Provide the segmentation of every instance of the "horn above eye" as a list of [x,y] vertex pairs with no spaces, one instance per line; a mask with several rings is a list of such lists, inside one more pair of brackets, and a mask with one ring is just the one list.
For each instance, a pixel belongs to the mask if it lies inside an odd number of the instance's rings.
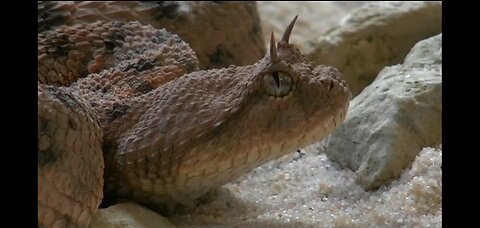
[[298,17],[298,15],[295,16],[295,17],[288,26],[285,31],[279,43],[288,44],[289,44],[289,38],[293,29],[295,23]]
[[283,97],[289,94],[293,89],[293,81],[291,76],[286,73],[278,71],[278,72],[269,73],[263,76],[263,87],[265,92],[270,95],[276,97]]
[[272,63],[274,63],[278,62],[277,51],[276,52],[275,40],[274,35],[272,30],[271,34],[270,49],[270,58]]

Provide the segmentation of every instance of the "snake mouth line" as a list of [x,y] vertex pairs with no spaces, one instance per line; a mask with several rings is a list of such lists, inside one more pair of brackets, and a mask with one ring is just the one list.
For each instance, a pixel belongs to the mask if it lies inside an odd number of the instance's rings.
[[348,108],[348,104],[341,108],[334,117],[326,121],[322,121],[325,123],[318,123],[315,128],[314,128],[309,132],[300,137],[297,141],[297,145],[293,148],[289,148],[286,150],[280,151],[281,155],[292,151],[296,149],[302,148],[309,145],[319,141],[334,131],[338,126],[342,124],[345,119]]
[[202,171],[204,172],[197,172],[197,175],[192,175],[192,173],[186,173],[187,182],[191,179],[200,179],[205,178],[215,180],[219,186],[229,182],[259,166],[267,162],[314,143],[320,140],[335,130],[345,119],[348,108],[348,104],[338,110],[336,115],[330,119],[324,120],[308,132],[299,136],[298,138],[287,140],[281,143],[276,144],[272,143],[268,143],[263,146],[252,147],[248,150],[232,152],[233,156],[229,157],[229,159],[224,160],[210,161],[210,164],[217,166],[213,171],[210,166],[210,172]]

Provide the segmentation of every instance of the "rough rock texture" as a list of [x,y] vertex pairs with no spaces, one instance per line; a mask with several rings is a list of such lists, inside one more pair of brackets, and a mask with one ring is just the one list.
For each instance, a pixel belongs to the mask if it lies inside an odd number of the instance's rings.
[[406,58],[404,64],[384,68],[373,83],[364,89],[352,102],[345,123],[326,140],[328,158],[340,163],[343,167],[347,167],[353,170],[358,174],[361,185],[368,189],[375,188],[400,175],[401,171],[410,164],[418,153],[423,147],[435,145],[441,142],[442,128],[441,120],[442,112],[442,38],[441,34],[417,43]]
[[115,205],[104,209],[100,209],[97,214],[93,215],[92,221],[89,227],[92,228],[151,228],[155,227],[164,228],[171,228],[175,227],[165,218],[160,215],[137,204],[133,203],[119,203]]
[[108,1],[92,2],[38,2],[38,26],[39,32],[60,25],[70,25],[80,22],[94,22],[104,20],[139,21],[144,24],[149,24],[159,29],[164,28],[168,31],[177,34],[191,46],[196,53],[199,60],[201,69],[206,69],[226,67],[230,65],[246,65],[254,63],[265,54],[265,46],[262,36],[262,32],[255,2],[182,2],[178,1],[160,2],[141,2],[137,1],[121,2]]
[[171,222],[179,227],[270,227],[274,228],[303,227],[442,227],[442,149],[424,148],[417,157],[411,167],[406,169],[398,180],[393,181],[390,185],[384,186],[375,191],[366,191],[356,183],[356,174],[349,170],[340,168],[337,163],[331,161],[323,154],[319,154],[319,145],[315,145],[283,158],[260,167],[235,182],[222,187],[209,202],[201,206],[192,214],[169,218]]
[[372,82],[380,70],[385,66],[400,63],[414,44],[419,41],[437,34],[441,33],[442,2],[376,2],[367,4],[358,9],[342,24],[316,39],[309,41],[305,46],[304,50],[308,57],[318,63],[335,66],[342,72],[351,89],[354,96],[361,92],[363,88]]

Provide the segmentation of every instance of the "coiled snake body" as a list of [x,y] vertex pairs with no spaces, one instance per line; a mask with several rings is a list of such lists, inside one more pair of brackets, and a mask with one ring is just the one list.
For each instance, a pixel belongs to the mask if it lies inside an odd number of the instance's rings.
[[269,52],[254,64],[199,71],[199,63],[195,53],[180,37],[167,31],[137,22],[129,22],[100,20],[96,22],[62,26],[40,32],[38,36],[38,208],[38,227],[87,226],[103,199],[128,198],[166,213],[192,208],[198,198],[210,190],[231,181],[261,164],[321,139],[343,122],[351,95],[336,68],[310,63],[289,40],[296,17],[276,45],[273,32]]

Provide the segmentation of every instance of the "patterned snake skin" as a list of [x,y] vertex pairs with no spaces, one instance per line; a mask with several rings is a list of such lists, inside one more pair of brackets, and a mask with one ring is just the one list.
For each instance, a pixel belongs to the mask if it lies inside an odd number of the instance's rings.
[[38,227],[86,227],[102,202],[106,204],[122,198],[131,199],[165,214],[187,210],[195,207],[199,198],[210,190],[229,182],[264,163],[321,139],[341,124],[345,118],[351,95],[345,82],[336,68],[310,63],[288,39],[296,21],[296,16],[277,44],[272,32],[269,52],[254,64],[201,71],[197,56],[188,43],[175,34],[138,21],[100,20],[90,23],[84,22],[39,28],[38,47]]

